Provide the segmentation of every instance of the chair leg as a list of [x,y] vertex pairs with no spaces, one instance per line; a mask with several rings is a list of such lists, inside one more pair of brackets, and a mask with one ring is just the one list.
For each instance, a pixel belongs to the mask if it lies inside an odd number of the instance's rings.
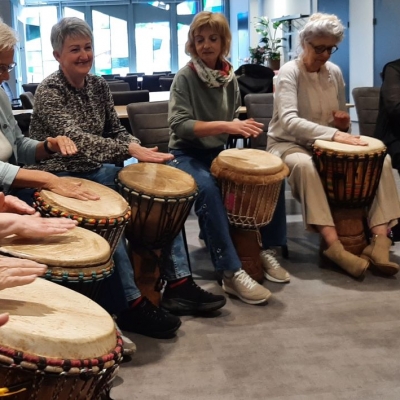
[[186,235],[185,226],[183,226],[182,231],[183,240],[186,253],[187,257],[188,265],[190,272],[192,273],[191,263],[190,258]]

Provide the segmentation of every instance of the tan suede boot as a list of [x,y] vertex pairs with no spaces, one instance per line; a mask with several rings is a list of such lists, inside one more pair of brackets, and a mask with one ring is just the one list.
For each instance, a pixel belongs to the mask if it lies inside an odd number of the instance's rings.
[[365,248],[360,256],[362,258],[369,261],[377,268],[383,273],[387,275],[395,275],[399,270],[399,265],[389,260],[389,250],[392,243],[391,240],[384,235],[374,235],[371,240],[371,243]]
[[357,278],[361,277],[365,272],[369,265],[369,261],[363,259],[345,250],[341,242],[337,240],[326,250],[322,253],[349,274]]

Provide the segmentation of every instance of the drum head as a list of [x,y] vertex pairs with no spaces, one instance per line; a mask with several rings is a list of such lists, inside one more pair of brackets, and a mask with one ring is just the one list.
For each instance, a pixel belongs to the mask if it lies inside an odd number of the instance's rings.
[[63,234],[50,236],[43,238],[22,238],[15,235],[11,235],[0,240],[0,253],[20,258],[32,260],[52,266],[57,267],[67,267],[71,269],[80,269],[96,265],[107,263],[110,259],[110,247],[108,243],[104,238],[97,234],[84,228],[77,227]]
[[6,289],[0,291],[0,313],[8,312],[10,316],[9,322],[0,328],[0,342],[2,346],[45,357],[68,359],[85,359],[99,357],[109,353],[116,347],[116,336],[114,323],[110,315],[98,305],[88,298],[78,293],[51,282],[38,278],[32,284]]
[[51,191],[42,189],[40,192],[40,196],[44,202],[52,207],[70,214],[88,218],[101,219],[107,219],[116,218],[124,215],[128,212],[129,207],[125,199],[115,191],[106,186],[84,179],[69,177],[63,177],[60,179],[63,179],[74,182],[81,182],[83,188],[90,190],[100,196],[100,200],[89,200],[85,201],[71,198],[67,198]]
[[195,181],[191,175],[176,168],[162,164],[148,163],[139,163],[126,166],[119,172],[118,177],[119,181],[125,186],[138,192],[150,195],[162,197],[186,196],[195,193],[197,186]]
[[377,152],[385,150],[385,146],[383,142],[378,139],[372,137],[366,136],[361,136],[359,137],[369,145],[365,146],[349,145],[332,141],[320,140],[321,139],[314,141],[314,148],[318,148],[322,150],[332,151],[336,153],[351,154],[365,154]]
[[272,175],[281,171],[284,167],[282,160],[278,157],[265,151],[254,149],[242,149],[234,148],[223,151],[217,156],[219,168],[226,168],[233,172],[255,175]]

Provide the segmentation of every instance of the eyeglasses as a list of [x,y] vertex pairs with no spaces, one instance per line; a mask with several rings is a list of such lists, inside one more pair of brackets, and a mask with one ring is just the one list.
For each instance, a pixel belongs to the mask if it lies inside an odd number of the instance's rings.
[[308,42],[309,44],[314,50],[316,54],[321,54],[327,51],[329,55],[335,53],[338,49],[338,47],[336,45],[332,46],[327,46],[329,47],[322,45],[318,46],[314,46],[312,43]]
[[1,75],[7,72],[11,72],[15,67],[17,65],[14,61],[13,63],[9,64],[10,65],[0,64],[0,75]]

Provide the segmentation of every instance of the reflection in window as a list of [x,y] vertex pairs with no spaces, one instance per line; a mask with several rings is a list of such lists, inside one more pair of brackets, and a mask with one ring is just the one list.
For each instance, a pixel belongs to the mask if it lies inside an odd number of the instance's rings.
[[188,56],[185,52],[185,45],[188,39],[189,25],[178,23],[177,25],[178,47],[178,69],[179,69],[186,65],[186,63],[190,60],[190,56]]
[[217,12],[223,12],[223,0],[203,0],[203,9],[204,11]]
[[200,10],[199,2],[197,1],[185,1],[177,5],[177,15],[193,15],[197,14]]
[[170,41],[170,23],[166,21],[165,22],[147,23],[137,23],[135,29],[136,44],[137,64],[137,71],[143,71],[147,74],[151,74],[155,71],[164,71],[171,70]]
[[127,21],[119,19],[97,11],[93,10],[92,16],[93,22],[94,45],[95,59],[95,73],[99,75],[108,74],[118,74],[125,75],[129,70],[129,53],[127,35]]
[[151,1],[153,2],[148,2],[149,5],[168,11],[170,9],[170,5],[163,2],[157,1]]

